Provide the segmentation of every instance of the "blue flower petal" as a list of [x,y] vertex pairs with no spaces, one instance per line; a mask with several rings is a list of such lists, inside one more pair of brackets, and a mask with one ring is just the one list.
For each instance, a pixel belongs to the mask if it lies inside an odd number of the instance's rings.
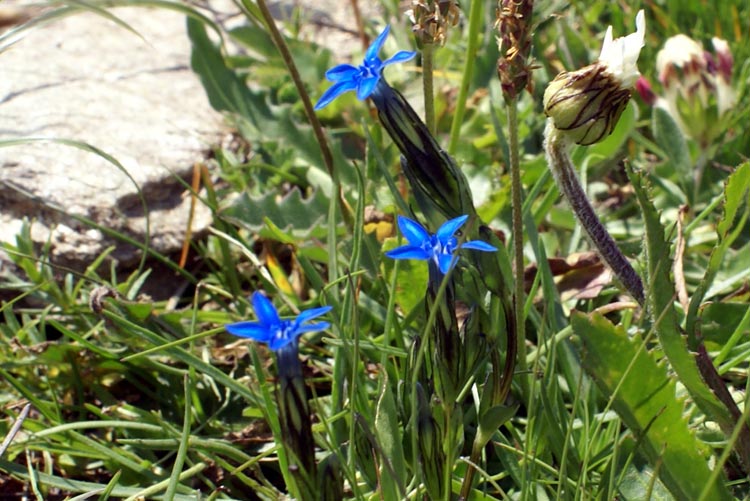
[[391,64],[400,63],[408,61],[412,59],[416,56],[416,52],[412,51],[400,51],[393,56],[382,63],[382,66],[386,66]]
[[454,254],[440,254],[438,257],[438,263],[440,271],[444,275],[448,273],[454,260]]
[[354,79],[358,75],[360,70],[356,67],[348,64],[342,64],[329,69],[325,74],[327,79],[332,82],[337,82],[348,79]]
[[299,325],[312,319],[325,314],[329,312],[333,308],[330,306],[321,307],[302,311],[296,319],[295,324]]
[[466,242],[461,245],[461,249],[469,249],[486,252],[496,252],[498,249],[491,245],[485,242],[477,240]]
[[299,326],[294,332],[295,335],[298,336],[303,333],[320,331],[328,329],[330,326],[330,322],[321,322],[305,325]]
[[378,76],[371,76],[373,77],[368,77],[361,80],[357,88],[357,95],[358,99],[363,100],[367,99],[373,91],[380,77]]
[[398,216],[398,225],[403,235],[412,246],[421,247],[425,242],[429,242],[430,236],[428,232],[417,222],[403,216]]
[[273,337],[273,333],[266,327],[256,322],[245,321],[226,325],[225,328],[230,334],[237,336],[251,339],[262,342],[269,342],[270,338]]
[[276,309],[270,301],[261,292],[257,291],[252,294],[251,299],[255,313],[258,318],[260,324],[266,327],[277,326],[281,323]]
[[440,227],[436,233],[436,235],[441,243],[447,242],[466,221],[468,219],[468,215],[464,215],[453,219],[446,222]]
[[389,34],[390,26],[387,24],[383,31],[378,36],[371,44],[368,48],[365,55],[365,61],[371,60],[378,55],[384,44],[385,40]]
[[321,109],[329,104],[340,95],[346,92],[357,88],[357,82],[350,80],[345,80],[336,83],[329,88],[320,98],[314,107],[315,111]]
[[431,254],[420,246],[405,245],[386,252],[385,255],[390,258],[395,259],[405,259],[428,260],[431,258]]

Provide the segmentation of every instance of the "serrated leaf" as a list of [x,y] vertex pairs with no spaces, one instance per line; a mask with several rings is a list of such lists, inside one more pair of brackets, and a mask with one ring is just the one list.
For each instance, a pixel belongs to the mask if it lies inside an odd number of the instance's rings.
[[307,199],[303,199],[300,191],[295,189],[281,198],[274,191],[258,197],[252,197],[248,194],[244,193],[232,201],[230,205],[221,211],[221,216],[239,226],[254,232],[260,232],[265,226],[269,232],[273,229],[268,228],[267,221],[271,221],[275,227],[286,232],[291,232],[295,238],[323,238],[326,234],[326,219],[328,211],[328,202],[324,194],[319,189]]
[[[707,446],[698,440],[688,426],[683,413],[684,403],[676,398],[676,382],[668,377],[666,366],[657,364],[651,353],[640,347],[642,340],[637,336],[631,340],[623,329],[615,326],[601,315],[575,312],[572,318],[573,331],[583,340],[585,352],[582,360],[584,367],[604,394],[611,399],[613,407],[625,424],[640,440],[640,448],[653,466],[659,464],[659,476],[676,499],[690,501],[698,499],[711,478],[712,473],[707,462],[709,454]],[[709,489],[707,499],[717,500],[732,499],[719,475],[716,482]]]
[[745,162],[736,169],[729,177],[726,182],[724,192],[724,213],[717,225],[718,241],[712,251],[704,276],[692,296],[688,310],[686,325],[688,334],[694,337],[698,310],[714,280],[724,260],[725,255],[730,245],[738,235],[741,225],[737,225],[737,231],[731,234],[741,207],[748,204],[748,190],[750,190],[750,162]]
[[700,409],[713,420],[717,421],[723,430],[732,430],[733,422],[726,409],[703,380],[694,357],[688,349],[688,344],[679,328],[679,321],[674,302],[676,295],[674,285],[670,278],[672,263],[670,256],[670,248],[664,237],[664,228],[660,221],[659,215],[649,197],[649,192],[641,175],[628,168],[628,175],[634,188],[646,229],[645,237],[648,274],[647,302],[654,322],[653,326],[665,355],[681,382]]
[[717,226],[717,230],[720,239],[724,240],[729,235],[741,206],[748,203],[748,190],[750,190],[750,162],[745,162],[738,167],[728,178],[725,185],[724,196],[724,214]]

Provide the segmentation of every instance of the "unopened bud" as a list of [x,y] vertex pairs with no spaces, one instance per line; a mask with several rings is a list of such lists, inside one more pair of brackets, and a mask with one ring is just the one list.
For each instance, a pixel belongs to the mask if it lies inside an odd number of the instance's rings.
[[574,72],[562,72],[548,85],[544,95],[544,111],[553,121],[556,128],[561,131],[565,131],[568,139],[577,144],[588,145],[596,143],[610,134],[626,106],[631,94],[629,89],[622,89],[617,81],[608,73],[604,67],[597,63]]
[[631,90],[640,75],[636,67],[637,58],[644,43],[645,27],[644,11],[639,11],[636,20],[637,32],[622,38],[612,40],[612,27],[608,28],[598,61],[577,71],[560,73],[548,86],[544,95],[544,110],[558,130],[563,131],[568,139],[578,144],[585,145],[596,143],[611,134],[631,95]]
[[647,105],[652,106],[656,104],[658,97],[654,92],[650,83],[645,77],[641,76],[637,81],[635,86],[636,90],[643,100]]

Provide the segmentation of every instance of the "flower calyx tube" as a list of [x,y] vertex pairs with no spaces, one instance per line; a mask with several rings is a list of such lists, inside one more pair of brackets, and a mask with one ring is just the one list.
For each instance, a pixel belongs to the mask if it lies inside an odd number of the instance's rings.
[[307,393],[298,352],[298,337],[303,333],[325,330],[331,325],[327,322],[307,323],[331,310],[329,306],[302,311],[294,320],[282,320],[270,300],[257,290],[250,298],[258,321],[254,322],[248,321],[235,323],[225,326],[226,330],[232,334],[268,344],[269,348],[276,353],[278,388],[276,393],[281,431],[281,440],[287,455],[291,480],[295,485],[298,498],[305,501],[313,501],[320,498],[321,486],[318,479],[311,419],[311,413],[307,398]]

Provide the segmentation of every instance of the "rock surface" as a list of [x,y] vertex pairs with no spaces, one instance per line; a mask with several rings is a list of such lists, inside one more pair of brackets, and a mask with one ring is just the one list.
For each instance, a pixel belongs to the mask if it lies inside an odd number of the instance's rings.
[[[150,224],[150,246],[164,255],[181,249],[188,225],[191,198],[177,178],[189,181],[195,162],[202,162],[225,133],[222,117],[210,107],[202,86],[189,67],[190,47],[185,31],[185,17],[178,12],[143,8],[116,8],[110,12],[132,27],[140,37],[100,15],[79,13],[28,31],[24,37],[0,55],[0,242],[13,242],[25,217],[32,221],[32,238],[39,244],[49,243],[52,261],[82,270],[111,244],[117,246],[112,255],[120,264],[130,265],[140,258],[139,250],[72,216],[80,216],[141,242],[146,239],[143,211],[137,189],[146,197]],[[270,5],[277,19],[288,19],[294,7],[300,7],[301,37],[333,48],[360,43],[356,35],[356,22],[348,5],[326,0],[274,2]],[[0,8],[0,32],[43,12],[28,2],[9,0]],[[230,0],[190,2],[204,6],[206,14],[224,25],[244,22]],[[210,226],[210,212],[198,202],[191,226],[194,236]],[[66,139],[90,145],[115,158],[119,166],[90,151],[54,141]],[[20,142],[12,147],[1,143],[23,138],[47,138],[51,141]],[[363,5],[365,22],[373,16],[378,7]]]
[[[80,215],[143,242],[145,223],[137,186],[147,198],[152,248],[165,254],[180,249],[188,223],[190,198],[177,178],[190,179],[194,163],[203,161],[221,136],[222,117],[211,109],[200,83],[189,68],[189,43],[186,37],[184,15],[164,10],[129,8],[113,10],[114,14],[133,27],[143,39],[103,17],[89,13],[77,14],[33,30],[0,56],[0,141],[27,138],[64,138],[90,144],[115,158],[120,167],[89,151],[51,141],[26,143],[0,148],[0,240],[13,241],[24,217],[33,220],[32,235],[36,242],[50,242],[52,261],[83,267],[110,245],[118,244],[113,256],[121,263],[131,263],[140,256],[138,250],[102,234],[97,229],[78,221],[70,215]],[[193,231],[200,234],[210,223],[210,211],[198,203],[192,225]]]

